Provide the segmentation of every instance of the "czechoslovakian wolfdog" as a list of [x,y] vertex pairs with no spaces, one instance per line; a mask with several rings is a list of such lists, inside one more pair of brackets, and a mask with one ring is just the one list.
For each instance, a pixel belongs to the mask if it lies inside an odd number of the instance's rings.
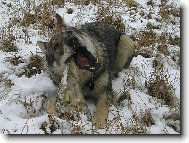
[[[133,57],[135,49],[135,45],[131,38],[122,33],[117,30],[111,25],[104,22],[96,22],[88,23],[75,27],[70,27],[66,25],[60,15],[56,14],[57,23],[56,27],[57,31],[55,35],[51,39],[49,42],[44,42],[38,41],[38,44],[41,50],[45,53],[46,63],[46,68],[48,73],[53,81],[55,85],[59,86],[65,70],[66,66],[69,67],[67,79],[67,92],[70,97],[77,97],[79,102],[71,101],[74,104],[83,110],[87,110],[85,101],[86,97],[96,99],[96,110],[92,120],[96,128],[102,128],[105,126],[109,107],[112,102],[113,98],[112,89],[112,80],[116,74],[122,70],[123,68],[127,68],[131,61]],[[50,110],[55,109],[50,106]]]

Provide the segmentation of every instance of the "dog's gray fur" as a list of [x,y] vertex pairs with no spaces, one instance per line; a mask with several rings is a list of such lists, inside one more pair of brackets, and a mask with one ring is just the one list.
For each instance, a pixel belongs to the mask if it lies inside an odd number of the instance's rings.
[[[111,25],[107,24],[103,22],[97,22],[87,23],[83,25],[76,27],[69,27],[64,23],[62,18],[56,13],[57,20],[58,30],[56,34],[51,38],[50,42],[44,42],[38,41],[38,45],[45,54],[46,58],[46,67],[48,72],[54,83],[58,86],[61,81],[65,67],[69,63],[73,63],[69,65],[73,71],[75,78],[71,77],[67,80],[77,80],[79,89],[83,97],[88,96],[94,96],[97,100],[97,106],[95,114],[93,118],[93,122],[97,128],[104,127],[107,118],[108,110],[109,106],[112,101],[112,86],[111,81],[114,76],[115,75],[124,68],[128,66],[134,54],[135,47],[134,43],[131,38],[122,33],[118,31]],[[85,50],[80,53],[85,52],[90,53],[91,61],[96,61],[91,65],[95,66],[90,68],[83,68],[78,65],[80,64],[73,62],[78,59],[73,60],[73,56],[75,51],[79,51],[82,46]]]

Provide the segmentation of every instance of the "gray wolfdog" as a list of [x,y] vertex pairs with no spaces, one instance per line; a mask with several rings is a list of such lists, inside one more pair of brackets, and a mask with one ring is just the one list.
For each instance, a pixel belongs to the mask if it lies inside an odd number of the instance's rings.
[[[108,110],[110,105],[113,101],[112,83],[111,82],[115,75],[124,68],[126,68],[130,63],[134,54],[135,49],[135,45],[131,38],[120,32],[115,29],[112,25],[102,22],[96,22],[88,23],[75,27],[70,27],[66,25],[60,15],[56,14],[57,23],[56,27],[57,31],[55,35],[51,38],[49,42],[44,42],[38,41],[38,44],[41,50],[45,53],[46,61],[46,68],[55,85],[59,86],[66,66],[69,67],[67,80],[68,82],[67,88],[70,97],[75,97],[79,98],[78,102],[73,103],[78,106],[81,106],[82,110],[86,110],[86,97],[90,98],[91,97],[96,99],[96,110],[92,119],[92,121],[96,128],[102,128],[105,126],[108,114]],[[48,110],[53,110],[53,106],[50,106],[51,109]]]

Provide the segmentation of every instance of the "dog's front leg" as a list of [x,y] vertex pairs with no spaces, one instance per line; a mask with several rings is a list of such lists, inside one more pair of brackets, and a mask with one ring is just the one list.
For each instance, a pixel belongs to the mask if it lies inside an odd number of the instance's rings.
[[95,82],[94,90],[92,91],[91,92],[91,96],[92,94],[95,98],[96,96],[97,102],[96,107],[96,111],[93,117],[93,124],[94,124],[96,129],[103,128],[105,127],[107,120],[109,109],[110,105],[112,101],[113,94],[109,83],[111,82],[110,77],[109,79],[110,73],[109,75],[108,71],[105,71],[105,72],[101,74]]
[[107,119],[110,105],[111,101],[111,96],[113,96],[109,94],[111,94],[109,91],[105,90],[105,92],[104,90],[102,94],[101,92],[99,99],[97,101],[96,111],[93,118],[93,124],[94,124],[96,129],[103,128],[104,128],[107,122]]

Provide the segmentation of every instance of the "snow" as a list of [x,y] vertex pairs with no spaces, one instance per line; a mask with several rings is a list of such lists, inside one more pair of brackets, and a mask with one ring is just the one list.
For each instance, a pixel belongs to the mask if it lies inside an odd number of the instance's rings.
[[[152,58],[146,58],[141,55],[134,57],[128,69],[124,69],[119,73],[119,77],[113,80],[112,87],[117,98],[119,98],[124,90],[128,92],[131,99],[124,99],[117,107],[113,105],[109,108],[108,122],[111,126],[107,129],[93,130],[92,123],[87,120],[86,115],[81,114],[81,121],[76,121],[68,122],[55,116],[56,117],[52,117],[46,112],[47,105],[51,98],[56,96],[57,89],[47,73],[43,71],[39,74],[34,75],[29,78],[26,75],[16,76],[23,71],[31,56],[36,54],[43,56],[40,49],[37,45],[37,41],[47,41],[51,38],[40,34],[33,24],[28,27],[28,32],[30,43],[25,43],[24,34],[22,30],[22,26],[17,25],[12,28],[13,34],[17,37],[15,43],[19,49],[18,52],[4,52],[0,50],[0,133],[7,134],[42,134],[46,133],[53,134],[67,134],[76,133],[76,129],[73,127],[79,127],[78,132],[86,134],[118,134],[123,133],[119,125],[121,125],[128,130],[128,134],[133,132],[136,128],[138,133],[145,131],[146,134],[180,134],[172,126],[168,126],[168,123],[177,127],[180,128],[180,121],[171,119],[165,120],[164,116],[170,114],[174,110],[167,105],[162,104],[160,100],[149,95],[145,82],[149,80],[154,70],[153,66],[153,62],[157,53],[157,47],[155,44]],[[168,33],[171,35],[180,37],[180,18],[174,18],[176,24],[159,22],[157,20],[161,2],[158,0],[155,3],[155,9],[153,9],[149,6],[147,6],[147,0],[136,0],[142,7],[136,10],[132,10],[126,5],[112,7],[112,10],[120,12],[127,30],[127,35],[131,35],[135,32],[145,31],[147,23],[151,23],[155,26],[161,25],[161,29],[155,29],[154,32],[159,35],[162,33]],[[83,24],[83,23],[95,21],[95,15],[98,9],[96,5],[90,4],[87,6],[81,6],[66,2],[64,8],[55,8],[55,11],[60,14],[68,25],[73,26]],[[164,73],[169,75],[168,82],[174,87],[174,95],[180,104],[180,65],[176,64],[171,58],[176,54],[180,53],[180,47],[175,45],[167,45],[170,55],[168,56],[161,54],[162,60],[165,68]],[[10,18],[17,14],[22,18],[22,11],[9,15],[13,12],[11,8],[7,7],[7,4],[11,3],[13,7],[19,9],[19,6],[25,7],[25,0],[19,1],[15,1],[5,0],[6,4],[2,4],[3,0],[0,3],[0,31],[2,33]],[[143,128],[137,124],[142,118],[146,111],[149,111],[154,121],[153,125]],[[18,65],[14,66],[5,59],[16,56],[20,56],[24,59],[24,63],[19,63]],[[175,7],[179,8],[180,4],[179,0],[169,0],[169,4],[174,4]],[[95,105],[89,101],[88,105],[92,115],[95,111]],[[153,10],[152,19],[149,19],[141,15],[141,11],[144,11],[144,15],[146,15]],[[71,14],[66,13],[68,8],[72,8],[74,12]],[[134,86],[131,81],[134,77],[135,81]],[[39,5],[40,1],[35,1],[36,5]]]

